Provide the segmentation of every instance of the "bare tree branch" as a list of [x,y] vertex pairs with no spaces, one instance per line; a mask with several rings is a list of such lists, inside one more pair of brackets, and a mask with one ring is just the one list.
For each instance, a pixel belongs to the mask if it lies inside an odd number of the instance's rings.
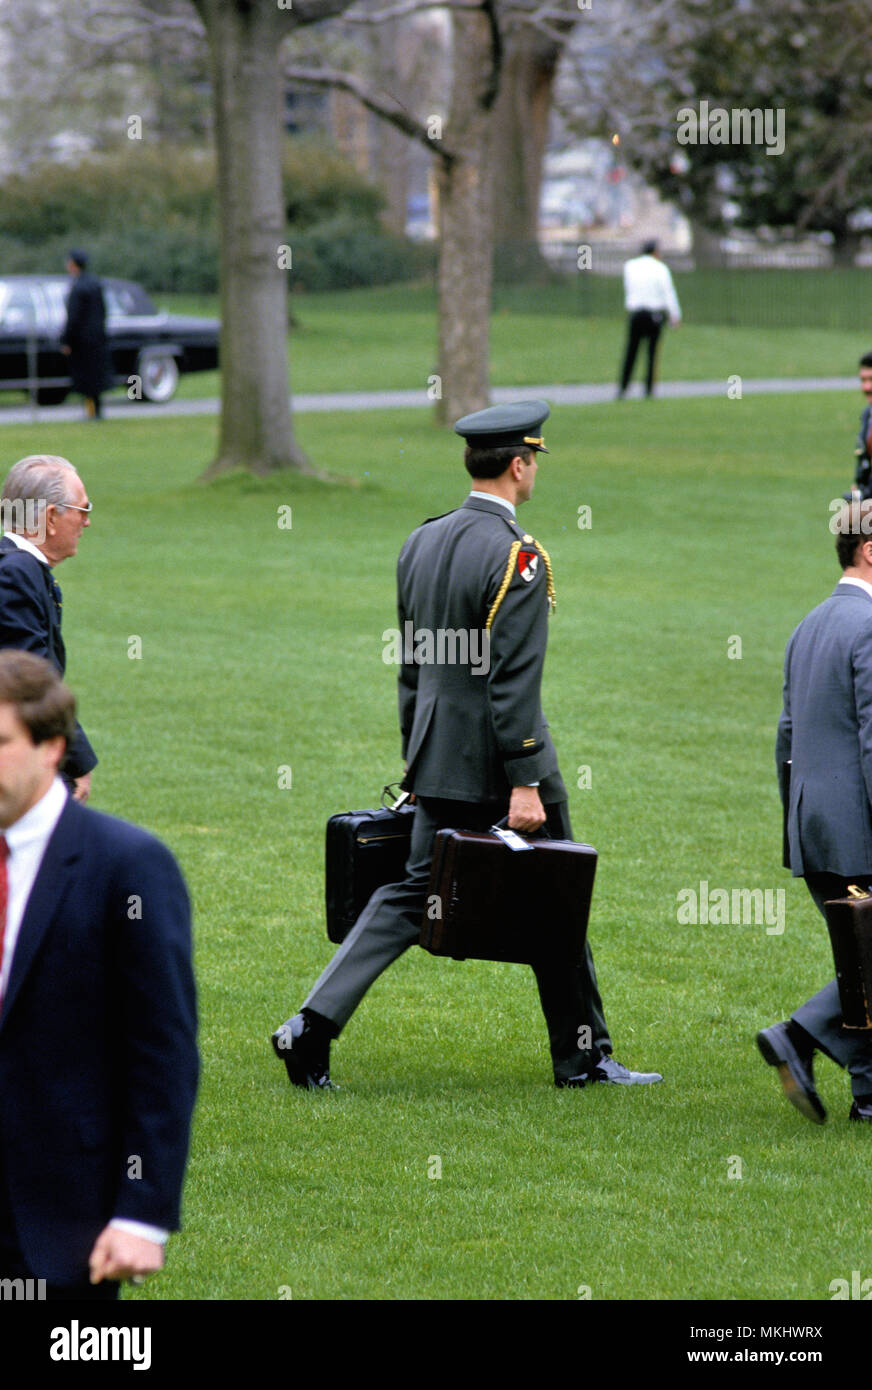
[[502,69],[503,45],[496,4],[496,0],[483,0],[482,6],[490,28],[490,52],[491,66],[487,84],[481,98],[482,107],[486,110],[490,110],[494,104],[498,95],[500,79]]
[[481,0],[405,0],[405,2],[380,10],[365,12],[348,11],[343,16],[343,22],[366,24],[376,24],[432,9],[449,10],[474,10],[481,7]]
[[159,33],[183,32],[202,41],[205,37],[204,31],[199,24],[180,18],[154,16],[154,18],[135,27],[117,30],[111,33],[102,34],[94,30],[83,27],[72,20],[67,20],[65,26],[66,31],[69,36],[99,50],[93,61],[100,62],[109,50],[123,46],[129,46],[138,39],[147,38]]
[[293,27],[297,27],[317,23],[343,14],[349,5],[349,0],[293,0],[293,8],[281,11],[282,14],[286,14]]
[[435,138],[429,131],[427,125],[416,117],[392,95],[378,90],[352,74],[337,69],[325,68],[303,68],[288,64],[283,67],[283,75],[287,80],[311,86],[332,88],[345,91],[351,94],[367,108],[388,121],[408,136],[420,142],[451,165],[458,155],[440,138]]

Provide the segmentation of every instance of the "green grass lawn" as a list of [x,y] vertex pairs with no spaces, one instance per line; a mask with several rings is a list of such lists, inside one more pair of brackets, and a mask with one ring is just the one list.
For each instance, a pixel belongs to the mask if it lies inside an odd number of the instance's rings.
[[[748,273],[733,272],[736,289],[710,289],[723,305],[724,322],[713,322],[703,272],[696,272],[689,287],[679,283],[686,319],[680,330],[666,330],[660,360],[662,379],[718,379],[737,373],[746,377],[850,375],[860,355],[872,345],[868,332],[844,315],[822,327],[814,313],[824,314],[823,290],[817,283],[806,318],[802,318],[804,298],[815,272],[748,280]],[[298,392],[426,388],[428,376],[437,369],[436,292],[426,287],[395,286],[386,288],[294,297],[296,326],[289,336],[291,386]],[[496,292],[491,336],[493,385],[592,383],[616,380],[625,336],[619,279],[597,279],[589,295],[582,279],[563,287],[500,289]],[[216,372],[183,377],[178,394],[188,398],[218,395],[220,388]],[[161,307],[182,312],[218,313],[216,300],[205,297],[164,298]],[[788,318],[780,323],[774,306]]]
[[[789,1107],[754,1047],[755,1031],[787,1013],[833,975],[827,936],[803,886],[780,869],[780,816],[772,762],[784,643],[795,624],[837,578],[826,504],[842,490],[858,402],[849,396],[632,402],[555,411],[535,496],[521,516],[551,552],[558,591],[543,697],[570,792],[575,833],[601,851],[590,937],[618,1058],[666,1074],[658,1088],[556,1092],[532,974],[522,966],[438,961],[413,947],[373,988],[334,1049],[332,1072],[342,1090],[323,1097],[292,1091],[268,1044],[271,1030],[296,1009],[331,952],[323,927],[323,829],[331,812],[370,805],[400,770],[393,669],[382,663],[382,630],[394,625],[393,574],[397,548],[416,522],[463,499],[458,442],[418,411],[300,417],[301,440],[319,464],[360,480],[358,488],[290,478],[196,482],[215,447],[215,421],[171,419],[2,430],[6,464],[35,449],[64,453],[82,469],[95,509],[78,557],[62,566],[70,679],[101,760],[94,779],[94,804],[156,830],[178,854],[194,894],[204,1070],[186,1192],[184,1233],[171,1243],[168,1269],[131,1296],[142,1299],[349,1299],[576,1299],[583,1284],[595,1299],[828,1299],[830,1280],[872,1270],[865,1196],[872,1134],[848,1122],[849,1082],[830,1062],[818,1066],[829,1126],[814,1128]],[[785,889],[786,927],[678,925],[677,893],[704,880],[713,887]],[[293,506],[293,529],[278,529],[277,508]],[[292,766],[292,789],[278,790],[281,766]],[[142,637],[142,660],[127,658],[132,635]],[[592,529],[576,525],[583,505],[592,507]],[[580,767],[591,767],[592,787],[577,789]]]
[[[852,375],[860,355],[872,346],[872,339],[861,323],[867,272],[697,272],[677,278],[686,318],[680,329],[665,331],[658,365],[662,380],[725,380],[736,373],[745,378]],[[432,286],[401,286],[293,296],[295,324],[288,336],[290,389],[299,393],[417,388],[424,393],[437,366],[437,298]],[[580,275],[574,281],[542,287],[497,287],[491,324],[491,381],[496,386],[615,382],[624,349],[625,334],[620,279]],[[217,296],[157,296],[160,308],[173,312],[219,315]],[[220,396],[218,371],[182,376],[177,394],[183,400]],[[0,395],[0,424],[6,407],[22,406],[23,393]]]

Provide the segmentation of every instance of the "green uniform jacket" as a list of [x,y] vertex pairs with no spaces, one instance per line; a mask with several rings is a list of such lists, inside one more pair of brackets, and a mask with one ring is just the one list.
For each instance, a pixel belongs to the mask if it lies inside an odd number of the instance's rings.
[[[398,609],[402,648],[399,682],[399,707],[404,757],[409,765],[405,784],[420,796],[478,802],[507,800],[512,786],[539,783],[543,803],[566,800],[566,790],[559,773],[556,754],[541,707],[540,694],[548,627],[548,577],[542,553],[502,503],[470,497],[459,509],[424,523],[407,540],[398,560]],[[522,543],[488,635],[485,631],[488,616],[504,584],[512,543]]]

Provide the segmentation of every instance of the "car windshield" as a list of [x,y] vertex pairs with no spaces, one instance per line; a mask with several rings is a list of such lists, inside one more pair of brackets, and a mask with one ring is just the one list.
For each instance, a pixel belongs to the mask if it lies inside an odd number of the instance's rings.
[[35,312],[33,299],[30,288],[26,285],[5,283],[0,288],[0,324],[8,331],[22,331],[35,325]]
[[158,312],[155,306],[141,287],[134,284],[104,281],[103,285],[104,297],[108,314],[115,316],[155,316]]

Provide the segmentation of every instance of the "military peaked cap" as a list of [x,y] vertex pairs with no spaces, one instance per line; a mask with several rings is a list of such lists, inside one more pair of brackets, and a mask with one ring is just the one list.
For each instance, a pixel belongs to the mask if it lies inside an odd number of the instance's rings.
[[542,423],[550,415],[550,406],[543,400],[532,400],[490,407],[464,416],[453,425],[455,432],[465,438],[469,447],[485,449],[509,447],[526,447],[538,452],[549,453],[539,432]]

